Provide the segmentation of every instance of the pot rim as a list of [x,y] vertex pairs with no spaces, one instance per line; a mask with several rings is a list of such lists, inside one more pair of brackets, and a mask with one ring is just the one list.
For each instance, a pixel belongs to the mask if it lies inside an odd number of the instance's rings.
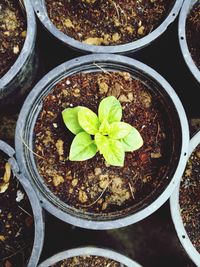
[[13,80],[23,67],[25,63],[28,59],[30,55],[30,50],[34,48],[35,43],[36,33],[36,21],[34,11],[31,4],[30,0],[23,0],[25,8],[26,13],[27,33],[24,44],[20,53],[18,57],[14,63],[11,67],[1,79],[0,77],[0,94],[2,94],[6,96],[7,94],[4,89],[6,86],[8,84]]
[[[181,215],[180,211],[179,198],[179,192],[181,180],[178,185],[174,191],[170,199],[170,207],[172,219],[178,236],[181,243],[183,247],[193,262],[198,266],[200,266],[200,253],[196,250],[189,237],[184,226]],[[200,142],[200,130],[199,132],[195,134],[192,138],[190,142],[189,147],[188,159],[189,159],[192,153],[197,146]]]
[[186,23],[187,17],[190,11],[193,6],[197,1],[191,0],[185,0],[185,1],[182,7],[179,18],[178,32],[179,38],[179,42],[182,54],[186,64],[193,75],[200,84],[200,71],[194,62],[190,53],[189,48],[187,43],[186,34]]
[[159,37],[168,27],[175,19],[179,12],[183,3],[183,0],[175,0],[171,10],[163,22],[154,30],[146,36],[133,42],[125,44],[120,45],[104,46],[98,46],[85,44],[70,37],[59,30],[54,25],[49,18],[46,9],[45,4],[45,0],[31,0],[34,10],[41,22],[50,33],[59,40],[71,47],[81,51],[85,53],[128,53],[136,51],[146,46]]
[[44,240],[44,223],[43,212],[40,204],[36,194],[29,181],[21,174],[19,174],[19,169],[16,161],[14,157],[15,156],[15,152],[13,148],[6,143],[4,141],[0,140],[0,150],[4,153],[9,156],[8,162],[10,163],[13,173],[23,187],[28,197],[32,210],[34,218],[34,240],[31,254],[27,267],[36,267],[40,257],[43,246]]
[[44,261],[45,262],[40,263],[38,267],[49,267],[63,260],[74,257],[87,255],[104,257],[109,259],[114,260],[120,263],[125,267],[125,266],[130,267],[142,267],[141,265],[129,258],[120,253],[114,251],[109,249],[105,249],[96,247],[82,247],[80,248],[71,249],[58,253],[51,257]]
[[[21,170],[30,180],[33,186],[37,186],[31,177],[24,160],[24,145],[18,136],[25,132],[25,126],[29,113],[29,109],[33,103],[43,91],[46,85],[50,84],[52,80],[57,81],[60,74],[91,63],[114,63],[125,67],[134,68],[143,72],[158,82],[165,90],[176,109],[180,122],[182,145],[180,153],[180,158],[173,176],[170,182],[164,191],[150,205],[135,213],[121,218],[104,221],[88,220],[84,218],[80,218],[74,215],[68,214],[57,207],[43,196],[42,192],[36,191],[42,203],[42,206],[52,214],[62,220],[73,225],[84,228],[103,230],[123,227],[137,222],[145,218],[151,214],[167,201],[178,183],[179,179],[182,175],[187,161],[187,157],[189,140],[189,130],[188,123],[184,109],[178,97],[175,92],[169,84],[163,77],[150,67],[136,60],[124,56],[107,54],[93,54],[91,55],[83,56],[66,62],[52,70],[45,76],[41,79],[28,96],[21,110],[17,123],[15,139],[16,156]],[[33,108],[36,113],[42,106],[38,104]],[[27,138],[32,138],[29,133]]]

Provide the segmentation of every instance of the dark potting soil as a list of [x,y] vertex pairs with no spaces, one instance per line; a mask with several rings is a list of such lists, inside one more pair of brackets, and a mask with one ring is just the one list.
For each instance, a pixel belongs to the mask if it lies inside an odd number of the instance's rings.
[[200,1],[197,1],[197,2],[193,7],[187,19],[186,26],[186,33],[189,50],[194,61],[197,67],[200,69]]
[[[62,80],[57,84],[50,94],[43,99],[43,107],[37,119],[34,130],[35,138],[34,142],[35,152],[39,155],[35,157],[39,171],[49,188],[59,199],[71,206],[86,211],[94,213],[112,213],[121,211],[128,207],[139,204],[146,199],[151,198],[154,191],[163,180],[166,173],[172,146],[172,144],[165,126],[170,128],[169,123],[165,121],[165,112],[159,99],[149,93],[149,89],[141,82],[131,77],[129,73],[125,72],[110,72],[108,73],[99,72],[95,73],[81,73],[73,75]],[[141,134],[144,140],[144,144],[142,148],[132,153],[126,153],[125,162],[124,167],[116,167],[107,165],[101,155],[98,152],[95,157],[89,160],[80,162],[73,162],[68,160],[69,151],[74,135],[69,132],[63,122],[61,114],[63,109],[69,107],[84,106],[89,108],[96,113],[100,102],[104,98],[109,95],[114,95],[121,103],[123,110],[123,116],[122,121],[126,122],[137,128]]]
[[[30,257],[32,251],[34,236],[34,225],[32,211],[28,198],[24,190],[20,184],[12,174],[13,173],[9,174],[10,170],[10,166],[3,154],[0,154],[0,266],[5,267],[23,267],[27,266],[28,261]],[[8,181],[6,184],[6,179]]]
[[182,218],[185,228],[190,239],[193,244],[200,254],[200,238],[199,240],[200,234],[200,146],[199,144],[190,157],[187,164],[186,169],[183,176],[180,188],[180,193],[179,198]]
[[[101,267],[99,266],[106,267],[118,267],[122,266],[117,262],[113,260],[104,258],[105,257],[93,256],[78,256],[80,257],[75,257],[68,259],[62,261],[51,266],[52,267],[78,267],[82,266],[87,267]],[[124,264],[123,266],[125,267]]]
[[18,57],[23,46],[26,36],[26,22],[19,4],[20,1],[12,0],[6,1],[8,0],[1,0],[0,5],[0,61],[0,78],[7,72],[14,63]]
[[73,38],[84,43],[92,45],[115,45],[128,43],[144,37],[161,24],[161,23],[166,17],[174,1],[172,0],[142,0],[138,1],[134,0],[62,0],[58,1],[50,0],[45,0],[49,17],[56,27],[63,32]]

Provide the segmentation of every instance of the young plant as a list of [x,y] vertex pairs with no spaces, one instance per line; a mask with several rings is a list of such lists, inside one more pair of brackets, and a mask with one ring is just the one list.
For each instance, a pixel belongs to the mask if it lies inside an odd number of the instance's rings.
[[71,145],[69,157],[69,160],[74,161],[83,161],[92,158],[99,151],[103,156],[107,163],[111,165],[123,167],[124,165],[125,152],[131,152],[140,148],[143,144],[143,140],[139,132],[134,127],[127,123],[121,122],[122,114],[122,108],[120,103],[113,95],[105,98],[100,102],[98,110],[98,116],[88,108],[80,106],[73,108],[66,108],[62,113],[63,120],[66,126],[72,133],[76,135]]

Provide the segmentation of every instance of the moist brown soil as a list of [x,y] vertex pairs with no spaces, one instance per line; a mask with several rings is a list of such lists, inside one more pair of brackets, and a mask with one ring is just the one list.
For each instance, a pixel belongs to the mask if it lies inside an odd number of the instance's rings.
[[179,199],[182,219],[186,230],[189,237],[191,241],[200,254],[200,197],[200,146],[199,144],[190,157],[188,161],[184,175],[181,182]]
[[101,267],[99,266],[106,267],[118,267],[122,266],[117,262],[113,260],[104,258],[103,257],[93,256],[81,256],[79,257],[74,257],[60,262],[53,265],[51,266],[54,267],[78,267],[82,266],[87,267]]
[[[165,178],[163,178],[166,172],[170,153],[168,150],[172,147],[164,125],[170,126],[163,117],[165,112],[159,99],[149,93],[149,89],[141,82],[131,77],[129,73],[125,72],[110,72],[108,73],[98,72],[96,73],[81,73],[73,75],[62,80],[56,85],[50,94],[43,99],[43,107],[37,119],[34,130],[35,136],[34,144],[36,153],[39,155],[35,157],[37,163],[39,172],[52,192],[61,200],[71,206],[88,212],[97,213],[109,213],[123,210],[139,203],[150,197],[152,193]],[[142,148],[132,153],[126,153],[125,162],[124,167],[116,167],[107,165],[102,156],[98,153],[90,160],[79,162],[73,162],[68,160],[69,151],[74,135],[69,132],[63,122],[61,115],[61,111],[65,108],[69,107],[82,106],[88,107],[96,113],[101,100],[108,95],[115,95],[121,103],[123,110],[123,116],[122,120],[137,128],[141,134],[144,140],[144,144]]]
[[73,38],[84,43],[92,45],[115,45],[128,43],[144,37],[161,24],[161,23],[166,17],[174,1],[172,0],[142,0],[138,1],[134,0],[62,0],[58,1],[50,0],[45,0],[48,13],[51,20],[56,27],[63,32]]
[[197,1],[197,2],[193,7],[187,19],[186,24],[186,33],[189,50],[194,61],[198,68],[200,69],[200,40],[199,42],[200,36],[200,1]]
[[[24,190],[15,177],[11,175],[8,189],[4,193],[0,193],[0,266],[5,267],[23,267],[27,266],[28,261],[30,257],[33,245],[34,235],[34,225],[32,212],[30,204],[27,196]],[[7,161],[4,155],[0,153],[0,189],[2,189],[2,185],[4,181],[3,178],[5,171],[5,165]]]
[[9,70],[14,63],[18,57],[23,46],[25,40],[26,34],[26,22],[23,15],[18,1],[14,0],[1,0],[0,5],[0,78]]

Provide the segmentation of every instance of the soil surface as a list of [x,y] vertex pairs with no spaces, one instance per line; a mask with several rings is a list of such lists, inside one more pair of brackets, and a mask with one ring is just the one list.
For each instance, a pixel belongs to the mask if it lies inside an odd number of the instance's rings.
[[1,0],[0,5],[0,61],[0,78],[7,72],[14,63],[19,55],[24,43],[26,36],[26,22],[22,13],[20,6],[19,1],[13,0]]
[[26,267],[31,254],[34,237],[34,225],[32,212],[30,204],[26,194],[24,190],[14,176],[10,172],[10,166],[7,162],[4,155],[0,153],[0,266],[5,267]]
[[[105,73],[100,72],[87,74],[82,73],[71,76],[60,81],[49,95],[43,99],[43,108],[38,117],[34,128],[35,138],[35,152],[39,155],[35,157],[39,171],[51,191],[63,201],[73,207],[95,213],[108,213],[123,210],[128,207],[136,206],[150,199],[152,193],[165,178],[170,152],[172,146],[166,133],[165,125],[169,126],[169,122],[164,121],[165,112],[162,108],[162,105],[156,97],[150,94],[146,86],[141,82],[131,77],[129,73],[123,72]],[[144,144],[142,148],[132,153],[126,153],[125,162],[124,167],[116,167],[107,165],[102,156],[98,153],[90,160],[79,162],[73,162],[68,160],[69,151],[74,135],[69,132],[63,122],[61,115],[61,111],[66,107],[85,106],[97,113],[97,109],[101,100],[108,95],[115,95],[121,103],[123,111],[123,116],[122,121],[127,122],[138,129],[144,140]]]
[[45,0],[49,17],[56,27],[64,33],[77,40],[90,45],[115,45],[128,43],[144,37],[161,24],[161,23],[166,17],[174,1],[172,0],[142,0],[138,1],[134,0],[63,0],[57,1],[49,0]]
[[[51,266],[54,267],[78,267],[82,266],[87,267],[100,267],[98,266],[107,267],[118,267],[122,266],[117,262],[113,260],[107,259],[102,257],[94,256],[82,256],[80,257],[74,257],[60,262],[53,265]],[[123,266],[125,267],[124,264]]]
[[184,225],[190,239],[193,244],[200,254],[200,238],[199,240],[200,234],[200,146],[199,144],[190,157],[188,161],[186,169],[181,183],[179,200],[180,202],[181,214]]
[[194,61],[198,68],[200,69],[200,44],[199,40],[200,32],[200,1],[197,1],[197,2],[193,7],[187,19],[186,26],[186,33],[189,50]]

